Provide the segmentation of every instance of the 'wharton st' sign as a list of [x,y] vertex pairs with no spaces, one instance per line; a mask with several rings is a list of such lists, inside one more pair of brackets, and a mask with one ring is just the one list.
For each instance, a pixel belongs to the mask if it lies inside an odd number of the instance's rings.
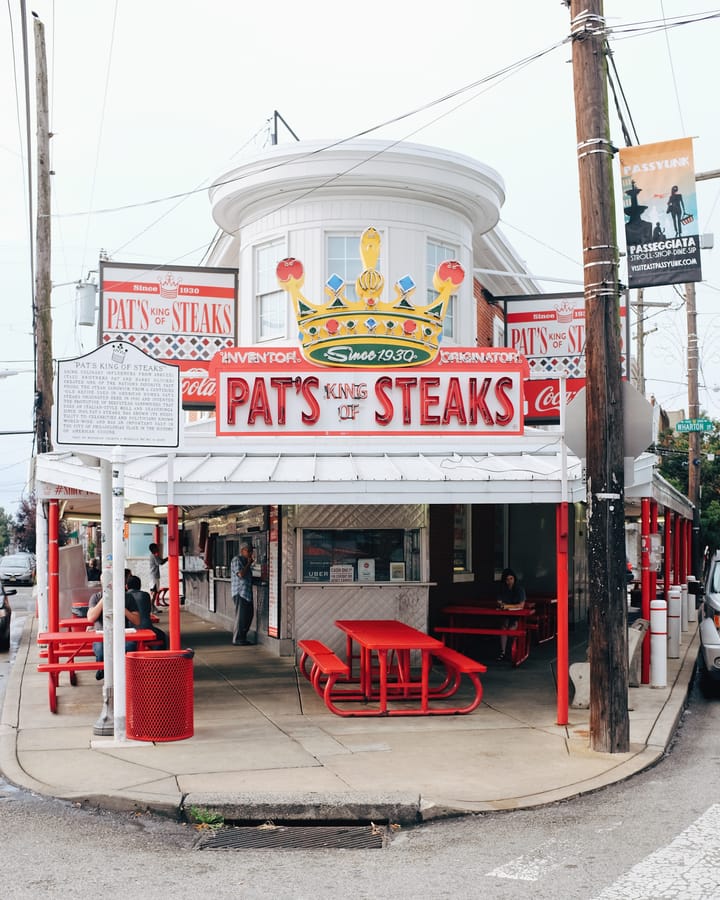
[[523,380],[527,375],[526,359],[510,349],[476,348],[442,349],[433,363],[409,369],[321,367],[305,360],[298,349],[290,347],[231,348],[217,353],[212,368],[217,384],[216,428],[217,435],[297,436],[340,435],[366,436],[407,435],[515,435],[523,433]]

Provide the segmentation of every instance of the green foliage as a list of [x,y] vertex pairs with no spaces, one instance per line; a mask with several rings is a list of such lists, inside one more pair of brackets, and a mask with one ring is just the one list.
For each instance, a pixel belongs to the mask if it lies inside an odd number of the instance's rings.
[[9,549],[14,531],[14,523],[12,517],[5,512],[4,508],[0,507],[0,555],[4,555]]
[[197,827],[215,829],[221,828],[224,824],[224,818],[221,813],[214,812],[205,808],[193,806],[189,809],[191,822]]
[[[24,498],[19,505],[13,529],[15,541],[19,550],[36,553],[36,497],[32,493],[29,498]],[[59,525],[58,540],[59,547],[68,543],[68,534],[62,520]]]
[[[703,546],[708,546],[711,551],[720,547],[720,422],[713,419],[713,432],[701,433],[700,472],[700,511],[701,541]],[[660,471],[664,478],[684,494],[688,494],[689,446],[687,434],[677,434],[669,429],[660,434],[656,448],[661,457]]]

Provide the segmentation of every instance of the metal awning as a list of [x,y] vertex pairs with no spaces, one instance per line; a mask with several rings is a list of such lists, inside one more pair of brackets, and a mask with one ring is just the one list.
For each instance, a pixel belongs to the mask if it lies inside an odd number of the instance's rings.
[[[484,442],[483,449],[460,445],[456,449],[440,450],[432,445],[379,451],[376,446],[359,444],[356,451],[340,450],[320,444],[311,450],[296,447],[281,451],[266,445],[238,451],[237,440],[229,447],[226,439],[204,440],[171,452],[125,451],[125,493],[127,502],[162,507],[170,502],[182,507],[269,504],[337,504],[445,503],[458,502],[478,504],[558,503],[565,497],[571,503],[587,499],[581,459],[567,455],[564,478],[560,435],[531,428],[524,436]],[[37,456],[35,477],[42,482],[100,493],[100,459],[84,453],[58,452]],[[658,502],[688,516],[692,510],[690,503],[655,473],[653,456],[645,454],[634,462],[634,474],[627,493],[633,497],[655,496]]]

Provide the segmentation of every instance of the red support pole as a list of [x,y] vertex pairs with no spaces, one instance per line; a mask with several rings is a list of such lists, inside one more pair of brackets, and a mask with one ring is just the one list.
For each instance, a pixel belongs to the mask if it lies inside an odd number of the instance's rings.
[[557,725],[567,725],[569,721],[569,667],[568,582],[568,502],[561,502],[556,508],[556,571],[557,593]]
[[[656,499],[650,499],[650,535],[658,535],[658,507]],[[653,567],[650,573],[650,601],[656,599],[657,593],[657,570]]]
[[178,508],[174,505],[168,505],[168,569],[169,591],[169,650],[181,650],[180,621],[179,572],[179,544],[178,521]]
[[667,507],[665,508],[664,529],[664,600],[668,603],[672,573],[673,521],[673,515]]
[[678,513],[673,513],[673,573],[672,584],[680,584],[680,578],[679,573],[680,571],[680,535],[681,531],[680,522],[680,517]]
[[683,579],[681,583],[686,585],[688,576],[692,571],[692,520],[688,519],[685,519],[686,546],[685,555],[685,571]]
[[[641,498],[641,613],[643,619],[650,620],[650,552],[650,498]],[[641,684],[650,684],[650,635],[648,630],[644,636],[642,648],[641,673]]]
[[59,629],[59,545],[58,541],[59,527],[59,502],[56,498],[49,501],[48,512],[48,629],[56,633]]
[[679,558],[678,579],[677,584],[681,585],[685,583],[687,571],[687,520],[681,517],[679,524]]

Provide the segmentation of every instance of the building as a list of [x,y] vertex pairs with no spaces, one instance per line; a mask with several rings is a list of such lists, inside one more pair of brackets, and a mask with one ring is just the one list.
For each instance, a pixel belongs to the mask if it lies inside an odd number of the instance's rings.
[[[497,378],[508,378],[521,393],[522,361],[503,347],[505,334],[492,298],[538,292],[531,279],[519,277],[525,266],[497,227],[505,191],[500,175],[477,161],[439,148],[365,140],[333,144],[301,143],[277,148],[220,176],[209,192],[220,232],[207,263],[223,272],[237,271],[239,298],[232,334],[223,336],[214,368],[197,364],[187,376],[215,383],[176,451],[140,453],[125,464],[125,496],[146,512],[169,506],[180,509],[180,542],[186,607],[229,627],[233,617],[228,566],[241,541],[250,538],[256,546],[257,639],[279,654],[293,654],[296,640],[312,635],[339,649],[343,639],[332,623],[340,617],[400,618],[421,629],[438,624],[444,604],[494,595],[501,570],[510,564],[536,598],[558,598],[558,567],[568,568],[569,602],[562,621],[583,622],[586,614],[584,482],[581,460],[568,451],[559,426],[527,427],[520,407],[488,422],[465,422],[455,394],[437,398],[433,386],[419,384],[425,371],[444,385],[434,365],[445,366],[462,386],[485,366],[496,392]],[[338,346],[354,346],[365,292],[371,300],[413,293],[412,307],[423,307],[429,319],[442,294],[434,275],[452,260],[466,275],[442,300],[438,360],[419,367],[376,362],[348,369]],[[43,483],[100,492],[100,456],[64,450],[38,458],[37,476]],[[689,503],[656,476],[653,458],[645,453],[627,469],[627,497],[658,505],[678,522],[692,517]],[[315,427],[280,427],[271,410],[298,415],[291,380],[317,376],[338,417],[332,425],[319,417]],[[418,384],[395,387],[404,398],[417,388],[421,400],[407,399],[407,421],[398,413],[392,423],[361,422],[369,396],[390,396],[372,379],[401,371]],[[320,379],[317,359],[307,363],[313,315],[320,316],[326,339],[344,337],[322,363],[344,373],[332,384]],[[248,395],[232,393],[232,385],[269,385],[275,377],[285,385],[266,403],[262,393],[241,428],[233,412],[247,411]],[[302,262],[292,293],[277,280],[279,262]],[[340,297],[347,301],[340,333],[329,312]],[[394,336],[396,323],[374,316]],[[372,246],[360,249],[370,226]],[[300,352],[298,328],[307,344]],[[567,543],[562,523],[568,513]]]

